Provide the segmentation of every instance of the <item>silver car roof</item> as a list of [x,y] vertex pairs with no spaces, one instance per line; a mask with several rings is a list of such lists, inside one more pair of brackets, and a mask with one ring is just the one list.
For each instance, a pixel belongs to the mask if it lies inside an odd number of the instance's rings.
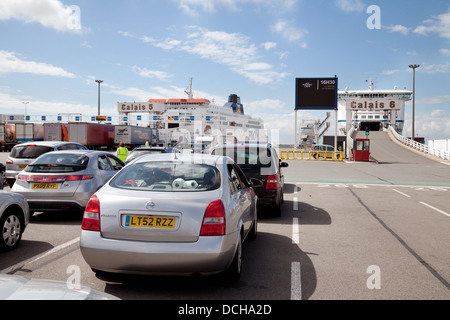
[[60,145],[69,144],[73,144],[82,145],[79,143],[75,142],[57,141],[29,141],[31,142],[26,142],[15,145],[18,146],[25,146],[29,145],[44,146],[54,147]]
[[45,153],[42,155],[57,154],[84,154],[88,155],[103,154],[108,154],[113,155],[112,153],[104,151],[92,150],[59,150],[57,151],[53,151]]
[[175,161],[196,163],[207,164],[207,165],[216,166],[226,161],[228,163],[233,163],[232,159],[228,157],[218,155],[202,154],[188,153],[190,154],[174,153],[165,153],[161,154],[154,154],[144,155],[138,158],[134,163],[148,162],[159,161]]

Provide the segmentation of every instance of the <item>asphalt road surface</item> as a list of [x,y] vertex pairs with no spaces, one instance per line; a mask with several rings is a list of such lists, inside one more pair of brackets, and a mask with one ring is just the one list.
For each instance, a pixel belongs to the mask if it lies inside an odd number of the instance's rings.
[[[120,276],[97,277],[83,260],[79,248],[80,229],[82,214],[66,213],[37,213],[32,219],[20,245],[15,251],[0,254],[0,273],[11,273],[37,278],[79,282],[126,300],[202,300],[221,301],[256,300],[260,301],[281,300],[395,300],[399,299],[416,300],[450,300],[450,200],[450,165],[423,157],[409,151],[404,154],[396,146],[389,157],[380,157],[381,161],[364,163],[290,160],[284,171],[286,184],[281,218],[272,218],[268,212],[260,214],[257,239],[244,243],[243,274],[240,281],[233,284],[225,282],[221,277],[192,278],[188,277]],[[0,162],[4,161],[6,154],[1,154]]]

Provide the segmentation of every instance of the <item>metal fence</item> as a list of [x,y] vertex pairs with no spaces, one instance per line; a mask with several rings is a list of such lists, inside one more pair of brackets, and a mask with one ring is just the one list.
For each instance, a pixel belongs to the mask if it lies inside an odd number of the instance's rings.
[[450,152],[432,147],[415,141],[411,139],[405,137],[397,133],[393,128],[394,127],[388,127],[392,134],[393,133],[397,140],[404,144],[427,154],[435,156],[445,160],[450,160]]
[[285,150],[280,150],[280,158],[284,160],[314,160],[343,161],[343,152],[319,151],[307,151]]

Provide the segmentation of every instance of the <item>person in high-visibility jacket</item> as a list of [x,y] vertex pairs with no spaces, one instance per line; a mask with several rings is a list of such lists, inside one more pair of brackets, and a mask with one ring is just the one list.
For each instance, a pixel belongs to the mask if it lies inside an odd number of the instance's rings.
[[116,151],[116,156],[121,160],[122,160],[124,163],[126,159],[128,154],[128,150],[125,146],[123,142],[120,142],[119,146]]
[[148,140],[145,142],[145,147],[150,147],[150,144]]

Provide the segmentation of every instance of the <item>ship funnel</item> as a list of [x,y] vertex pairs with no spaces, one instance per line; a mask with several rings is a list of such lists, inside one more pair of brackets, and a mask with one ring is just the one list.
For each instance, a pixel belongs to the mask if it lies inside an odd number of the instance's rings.
[[244,109],[239,96],[235,94],[230,94],[228,100],[228,101],[225,105],[225,107],[228,107],[232,109],[234,113],[237,113],[244,114]]

